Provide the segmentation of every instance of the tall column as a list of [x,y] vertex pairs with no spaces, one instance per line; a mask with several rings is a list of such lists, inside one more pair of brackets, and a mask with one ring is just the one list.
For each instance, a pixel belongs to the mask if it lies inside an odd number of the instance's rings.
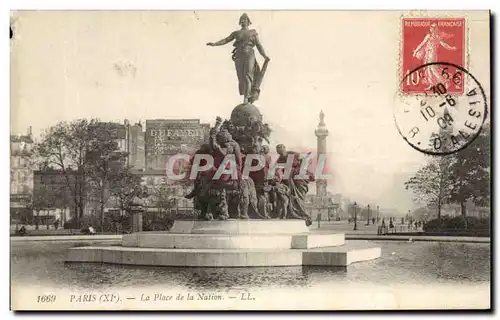
[[[319,117],[320,121],[316,130],[315,129],[315,134],[317,138],[317,148],[318,158],[322,153],[326,158],[327,148],[327,144],[326,140],[328,135],[328,130],[324,122],[324,114],[321,110]],[[327,196],[327,180],[316,180],[316,186],[317,190],[316,192],[317,196]]]

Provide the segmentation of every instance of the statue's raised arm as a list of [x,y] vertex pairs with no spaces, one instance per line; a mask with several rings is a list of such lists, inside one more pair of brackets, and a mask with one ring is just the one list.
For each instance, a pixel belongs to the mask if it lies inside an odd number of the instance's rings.
[[222,46],[234,40],[234,49],[232,58],[235,64],[239,86],[239,94],[244,96],[244,103],[252,102],[258,99],[260,89],[260,85],[265,72],[265,68],[261,71],[260,67],[255,57],[253,48],[256,47],[259,52],[265,60],[264,66],[267,67],[267,64],[270,59],[267,55],[262,44],[259,39],[257,32],[253,29],[249,29],[251,22],[247,14],[245,12],[240,18],[239,22],[241,29],[233,32],[227,37],[216,42],[210,42],[206,44],[209,46]]
[[208,42],[207,45],[210,46],[219,46],[224,45],[234,40],[235,39],[234,32],[227,37],[216,42]]

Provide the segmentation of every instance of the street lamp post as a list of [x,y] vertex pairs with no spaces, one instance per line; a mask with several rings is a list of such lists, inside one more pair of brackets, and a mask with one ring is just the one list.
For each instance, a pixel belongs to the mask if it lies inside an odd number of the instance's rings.
[[367,213],[367,225],[369,225],[370,219],[370,212],[371,214],[370,210],[370,206],[368,203],[367,208],[368,212]]
[[410,217],[410,210],[408,210],[406,222],[408,225],[408,230],[411,231],[412,227],[412,225]]
[[101,219],[101,233],[104,233],[104,220],[105,222],[104,214],[103,197],[103,192],[104,194],[103,188],[104,184],[102,180],[100,180],[99,183],[101,191],[100,203]]
[[377,205],[376,209],[377,207],[377,225],[379,222],[379,205]]
[[357,212],[356,208],[357,204],[355,201],[353,205],[354,211],[354,229],[352,230],[357,230]]

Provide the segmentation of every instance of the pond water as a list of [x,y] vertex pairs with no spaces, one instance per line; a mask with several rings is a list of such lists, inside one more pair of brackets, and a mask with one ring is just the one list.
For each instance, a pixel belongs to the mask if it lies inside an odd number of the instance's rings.
[[220,290],[237,290],[276,288],[312,288],[330,283],[341,285],[353,284],[373,286],[410,285],[463,285],[467,286],[490,285],[490,244],[455,243],[445,242],[400,242],[394,241],[376,242],[382,249],[382,257],[372,261],[356,263],[344,268],[312,267],[205,268],[147,267],[84,263],[64,263],[66,250],[80,244],[72,242],[23,242],[11,242],[11,274],[12,284],[16,286],[28,286],[33,285],[63,288],[74,290],[105,290],[109,288],[135,288],[145,286],[177,287],[195,290],[215,289]]

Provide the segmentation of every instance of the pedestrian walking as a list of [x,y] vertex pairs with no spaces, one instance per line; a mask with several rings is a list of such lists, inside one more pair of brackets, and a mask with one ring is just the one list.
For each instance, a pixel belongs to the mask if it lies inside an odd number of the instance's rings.
[[381,233],[385,235],[386,234],[387,234],[385,219],[383,217],[381,225],[381,231],[382,229]]

